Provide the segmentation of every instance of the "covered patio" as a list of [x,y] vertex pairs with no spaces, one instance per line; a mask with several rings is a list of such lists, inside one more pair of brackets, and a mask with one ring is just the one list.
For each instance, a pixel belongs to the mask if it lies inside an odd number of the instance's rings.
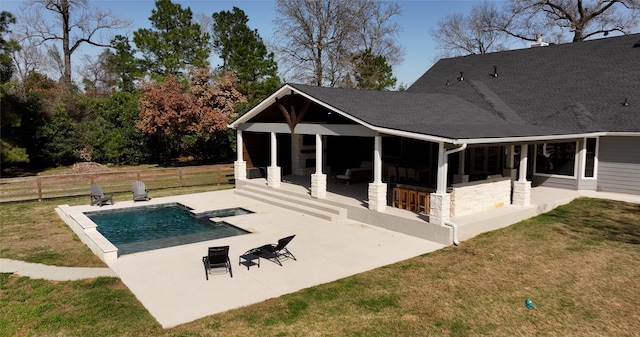
[[[546,135],[540,127],[515,123],[517,118],[513,115],[505,120],[457,98],[439,95],[340,89],[288,84],[229,126],[237,130],[237,159],[234,163],[237,186],[242,189],[243,183],[261,177],[271,189],[281,189],[283,181],[288,179],[308,188],[311,198],[324,201],[330,191],[335,194],[350,193],[351,189],[336,188],[340,182],[345,186],[366,185],[365,196],[360,200],[374,215],[353,209],[349,214],[351,218],[370,223],[390,222],[388,216],[397,208],[413,212],[415,217],[430,225],[421,225],[432,234],[421,236],[439,242],[451,243],[451,236],[443,234],[456,226],[454,218],[512,205],[525,207],[531,204],[531,189],[535,181],[555,180],[559,184],[571,183],[593,189],[594,179],[585,174],[593,160],[593,143],[587,135],[573,134]],[[550,149],[547,143],[573,146],[568,159],[558,165],[571,172],[572,180],[559,179],[547,174],[539,175],[534,168],[539,157]],[[455,121],[418,120],[412,125],[410,119],[432,114]],[[439,127],[448,129],[445,137]],[[471,126],[481,131],[470,132]]]

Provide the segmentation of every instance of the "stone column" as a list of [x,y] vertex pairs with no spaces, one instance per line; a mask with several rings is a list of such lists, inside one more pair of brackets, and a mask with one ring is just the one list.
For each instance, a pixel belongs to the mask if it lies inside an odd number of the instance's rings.
[[521,151],[520,168],[519,177],[518,181],[513,182],[513,191],[512,204],[522,206],[526,206],[530,205],[531,197],[531,182],[526,180],[527,167],[528,163],[528,144],[521,144]]
[[322,136],[316,133],[316,147],[315,154],[316,164],[315,173],[311,175],[311,196],[317,198],[326,198],[326,192],[327,178],[325,173],[324,175],[322,171],[323,163],[323,147]]
[[512,204],[520,206],[529,206],[531,198],[531,181],[514,181],[513,184],[513,197]]
[[437,191],[430,195],[430,207],[429,222],[434,224],[443,225],[450,219],[451,213],[451,194],[447,193],[447,171],[448,169],[447,154],[444,147],[444,143],[439,143],[438,158]]
[[246,180],[247,176],[246,175],[246,161],[243,160],[243,144],[242,131],[238,129],[237,134],[237,159],[234,163],[234,176],[236,180]]
[[267,185],[274,188],[279,188],[281,184],[281,168],[277,164],[277,141],[275,132],[271,132],[271,140],[270,144],[271,156],[271,165],[267,169]]
[[374,141],[374,153],[373,182],[368,185],[368,204],[370,210],[381,212],[386,210],[387,202],[387,184],[382,182],[382,146],[381,135],[376,135]]
[[430,207],[429,222],[434,224],[441,225],[445,225],[445,222],[449,221],[451,216],[451,194],[446,193],[442,194],[436,193],[432,193],[430,196]]

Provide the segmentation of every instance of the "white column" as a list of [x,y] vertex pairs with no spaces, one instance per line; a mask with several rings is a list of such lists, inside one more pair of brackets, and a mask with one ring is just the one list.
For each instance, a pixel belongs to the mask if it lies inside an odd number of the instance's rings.
[[438,166],[436,186],[437,188],[436,193],[441,194],[446,193],[447,185],[447,173],[448,167],[447,156],[445,152],[444,143],[439,143],[438,156]]
[[522,206],[526,206],[530,205],[531,197],[531,182],[526,180],[527,169],[528,161],[528,144],[521,144],[521,153],[519,175],[519,179],[513,183],[513,197],[512,204]]
[[275,188],[279,188],[281,183],[281,168],[277,164],[277,140],[275,132],[271,132],[270,137],[271,139],[270,143],[271,161],[270,165],[267,169],[267,185]]
[[446,221],[449,221],[451,214],[451,194],[447,194],[447,172],[448,168],[447,157],[444,146],[444,143],[439,143],[438,158],[437,187],[436,192],[431,194],[430,199],[430,209],[429,222],[440,225],[444,225]]
[[527,168],[528,162],[528,145],[526,144],[522,144],[521,146],[520,167],[519,177],[519,181],[526,181]]
[[368,199],[369,209],[381,212],[386,210],[387,202],[387,184],[382,182],[382,145],[381,136],[377,135],[374,139],[374,147],[373,162],[374,160],[373,175],[374,179],[372,183],[369,184],[368,189]]
[[315,173],[311,175],[311,196],[317,198],[326,198],[326,189],[327,179],[325,173],[324,175],[322,170],[323,166],[323,146],[322,137],[320,134],[316,134],[316,145],[315,151],[316,169]]
[[246,163],[243,159],[243,145],[242,130],[237,130],[236,147],[237,155],[237,159],[234,163],[234,176],[236,180],[246,180]]
[[316,140],[315,141],[316,145],[315,152],[316,167],[315,172],[317,174],[322,174],[323,162],[323,149],[322,136],[318,134],[315,135]]

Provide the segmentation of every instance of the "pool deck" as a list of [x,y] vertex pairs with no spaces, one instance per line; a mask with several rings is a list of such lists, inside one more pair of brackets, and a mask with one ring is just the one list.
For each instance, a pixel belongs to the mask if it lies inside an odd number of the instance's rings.
[[[252,232],[251,234],[126,255],[106,262],[108,266],[125,284],[165,329],[218,313],[257,303],[306,288],[333,281],[444,248],[442,244],[348,219],[330,221],[278,207],[236,194],[233,189],[195,194],[158,198],[143,202],[121,201],[102,209],[138,206],[158,203],[179,202],[199,212],[223,208],[242,207],[256,212],[223,219],[234,225]],[[581,196],[612,199],[640,203],[640,196],[598,192],[572,191],[548,188],[535,188],[532,192],[532,206],[526,209],[506,208],[482,213],[483,221],[494,224],[498,218],[509,224],[546,211]],[[282,267],[268,260],[261,260],[261,266],[246,267],[238,265],[239,256],[248,250],[293,234],[297,235],[288,247],[298,260],[285,260]],[[206,255],[208,246],[230,245],[230,257],[233,267],[233,279],[222,270],[205,279],[202,256]],[[101,209],[97,206],[84,205],[68,207],[67,211],[80,212]],[[525,211],[531,207],[536,213],[528,215]],[[472,221],[478,221],[477,215]]]
[[[120,278],[164,328],[171,327],[232,309],[257,303],[320,284],[329,282],[440,249],[443,245],[347,219],[329,221],[277,207],[234,194],[233,189],[197,194],[153,199],[148,202],[135,202],[136,206],[151,203],[179,202],[198,211],[236,207],[243,207],[256,213],[225,218],[229,223],[252,232],[251,234],[120,256],[117,260],[107,261],[108,265]],[[283,260],[283,267],[263,258],[260,267],[252,266],[249,270],[244,266],[238,265],[240,255],[250,249],[269,243],[277,243],[277,239],[296,234],[288,247],[298,260]],[[205,279],[202,256],[206,255],[208,246],[230,245],[230,257],[233,267],[233,279],[221,270]],[[117,202],[113,207],[129,207],[134,205],[132,201]],[[97,206],[76,206],[81,209],[97,210]]]

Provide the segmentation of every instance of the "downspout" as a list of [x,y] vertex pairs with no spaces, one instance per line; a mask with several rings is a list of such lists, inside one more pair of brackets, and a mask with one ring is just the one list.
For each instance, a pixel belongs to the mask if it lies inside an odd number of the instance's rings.
[[458,226],[454,223],[447,221],[446,220],[445,225],[452,227],[453,231],[453,244],[456,246],[458,246],[460,242],[459,243],[458,236]]
[[[455,223],[447,221],[446,220],[445,225],[452,227],[453,235],[453,243],[455,246],[459,246],[458,233],[458,227]],[[465,150],[467,147],[467,143],[463,143],[460,147],[445,151],[445,155],[447,155],[459,152]]]

